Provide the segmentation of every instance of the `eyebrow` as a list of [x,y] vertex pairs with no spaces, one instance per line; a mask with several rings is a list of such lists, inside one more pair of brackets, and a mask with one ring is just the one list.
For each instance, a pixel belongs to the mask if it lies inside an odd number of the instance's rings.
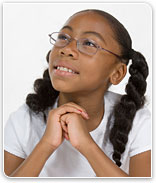
[[73,31],[72,27],[71,27],[67,25],[65,26],[63,26],[61,30],[65,29],[69,29],[69,30]]
[[92,34],[96,36],[100,39],[107,45],[106,41],[104,39],[99,33],[92,31],[88,31],[83,33],[84,34]]
[[[83,35],[88,34],[92,34],[96,36],[100,39],[107,45],[106,41],[104,39],[99,33],[92,31],[87,31],[83,33]],[[73,28],[70,26],[66,25],[64,26],[63,26],[61,30],[66,29],[70,29],[68,30],[73,31]]]

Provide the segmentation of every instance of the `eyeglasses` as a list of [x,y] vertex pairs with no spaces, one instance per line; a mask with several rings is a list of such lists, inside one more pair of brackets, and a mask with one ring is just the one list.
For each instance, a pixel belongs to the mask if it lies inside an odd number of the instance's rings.
[[98,50],[103,50],[108,52],[112,54],[120,59],[122,59],[122,57],[108,50],[101,47],[94,41],[90,39],[86,38],[82,38],[77,40],[77,39],[72,38],[67,34],[60,32],[54,32],[51,34],[49,34],[50,39],[50,43],[55,46],[61,48],[62,48],[68,45],[72,40],[76,40],[77,42],[77,49],[82,53],[89,55],[95,55]]

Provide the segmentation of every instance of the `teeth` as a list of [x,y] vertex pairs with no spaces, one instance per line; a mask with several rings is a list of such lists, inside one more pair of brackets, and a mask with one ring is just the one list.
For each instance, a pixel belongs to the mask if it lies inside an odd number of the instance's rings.
[[58,66],[57,69],[58,70],[64,71],[72,73],[76,73],[70,69],[66,68],[67,67],[62,67]]
[[68,69],[68,72],[72,73],[73,71],[70,69]]

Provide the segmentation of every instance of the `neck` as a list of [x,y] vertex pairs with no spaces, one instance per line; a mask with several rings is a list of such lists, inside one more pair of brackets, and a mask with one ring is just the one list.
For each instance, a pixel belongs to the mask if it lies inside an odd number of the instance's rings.
[[86,110],[88,114],[90,119],[88,120],[86,120],[88,131],[91,131],[95,129],[100,123],[103,117],[104,113],[104,93],[99,94],[93,93],[92,93],[85,95],[80,95],[72,93],[72,94],[60,92],[59,97],[58,106],[60,106],[66,103],[71,102],[75,103],[80,106]]

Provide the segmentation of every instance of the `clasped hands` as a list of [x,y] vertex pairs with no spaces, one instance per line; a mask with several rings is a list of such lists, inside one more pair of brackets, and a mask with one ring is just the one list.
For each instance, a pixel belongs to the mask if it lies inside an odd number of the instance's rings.
[[70,141],[71,145],[81,152],[85,149],[86,145],[92,141],[92,139],[87,128],[87,120],[89,120],[89,117],[85,109],[74,103],[70,102],[50,111],[48,115],[47,124],[45,132],[41,140],[45,142],[44,143],[50,144],[50,145],[52,149],[53,150],[57,149],[61,144],[65,137],[65,139]]

